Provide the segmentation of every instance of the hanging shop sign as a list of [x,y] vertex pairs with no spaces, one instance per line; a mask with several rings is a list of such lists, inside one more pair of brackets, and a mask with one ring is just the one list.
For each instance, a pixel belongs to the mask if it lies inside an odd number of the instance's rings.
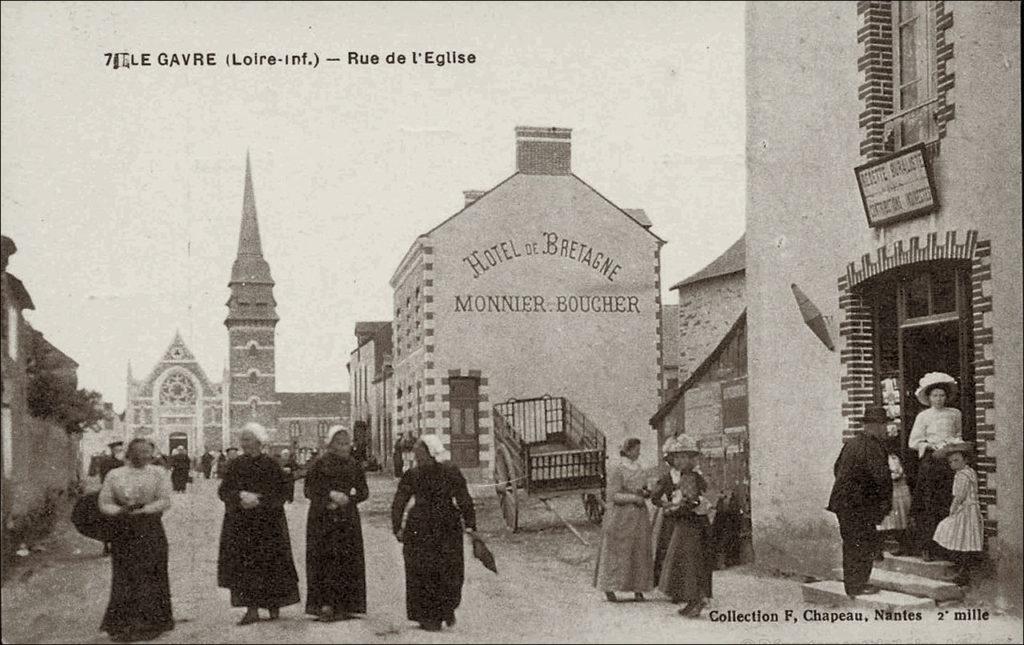
[[855,172],[869,227],[878,227],[932,212],[939,208],[930,160],[925,150],[925,144],[921,143],[884,158],[856,167]]

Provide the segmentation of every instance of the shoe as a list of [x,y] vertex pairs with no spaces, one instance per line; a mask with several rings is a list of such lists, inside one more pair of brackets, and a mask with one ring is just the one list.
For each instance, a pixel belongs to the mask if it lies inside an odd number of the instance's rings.
[[269,615],[269,620],[277,620],[280,616],[280,607],[272,607],[268,609]]
[[606,597],[606,599],[610,602],[617,602],[618,600],[616,594],[610,591],[605,593]]
[[444,622],[449,628],[454,627],[456,623],[456,619],[453,611],[444,621]]
[[935,559],[934,555],[930,552],[925,551],[922,555],[921,558],[924,562],[933,562]]
[[134,639],[132,634],[128,632],[115,632],[109,634],[110,640],[114,642],[130,642]]
[[441,621],[425,621],[420,623],[420,627],[425,631],[436,632],[441,630]]
[[694,618],[699,616],[702,608],[702,602],[688,602],[683,608],[679,609],[677,613],[681,616],[688,618]]
[[638,602],[642,602],[646,600],[642,592],[635,592],[634,595],[634,600]]
[[335,618],[335,614],[334,609],[326,605],[321,607],[318,616],[318,620],[321,622],[334,622]]
[[243,626],[259,622],[260,620],[257,610],[247,610],[247,611],[240,621],[237,623],[239,626]]

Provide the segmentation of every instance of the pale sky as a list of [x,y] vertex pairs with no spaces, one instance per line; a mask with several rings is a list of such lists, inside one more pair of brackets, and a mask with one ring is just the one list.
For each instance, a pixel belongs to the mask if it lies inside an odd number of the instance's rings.
[[[390,318],[390,276],[413,239],[461,208],[465,189],[489,189],[513,173],[515,125],[572,127],[572,171],[622,208],[645,208],[657,234],[668,241],[661,254],[666,304],[678,301],[667,288],[710,262],[742,234],[744,223],[744,3],[649,4],[645,3],[360,4],[2,3],[2,231],[19,245],[7,268],[27,286],[37,308],[26,316],[49,340],[79,362],[79,386],[97,389],[120,410],[125,404],[125,366],[130,359],[137,379],[150,372],[178,328],[210,377],[219,381],[226,356],[225,305],[241,215],[245,153],[250,149],[263,249],[276,282],[278,391],[349,390],[345,364],[354,345],[354,322]],[[321,61],[320,67],[226,67],[224,54],[318,52],[320,57],[427,50],[475,53],[475,65],[352,66]],[[159,67],[157,52],[217,52],[216,68]],[[106,51],[152,52],[154,66],[115,70],[104,65]]]

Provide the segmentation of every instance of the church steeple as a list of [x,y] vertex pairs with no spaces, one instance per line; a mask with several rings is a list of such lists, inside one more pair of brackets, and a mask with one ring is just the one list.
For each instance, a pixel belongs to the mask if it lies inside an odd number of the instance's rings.
[[229,313],[225,323],[230,326],[231,322],[256,321],[277,322],[273,292],[274,282],[272,278],[269,265],[263,257],[254,193],[250,158],[247,151],[243,198],[242,216],[237,254],[233,264],[229,286],[232,292],[228,303]]

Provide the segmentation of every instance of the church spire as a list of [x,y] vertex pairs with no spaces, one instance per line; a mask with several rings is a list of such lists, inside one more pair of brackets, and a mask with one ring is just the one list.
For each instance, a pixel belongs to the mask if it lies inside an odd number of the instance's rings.
[[269,266],[263,257],[254,193],[250,157],[247,150],[243,199],[242,218],[240,230],[237,256],[233,265],[230,285],[234,283],[251,283],[274,284],[270,272]]
[[250,156],[247,151],[243,195],[242,216],[239,237],[238,251],[233,264],[229,284],[231,295],[227,303],[229,311],[225,324],[230,326],[237,324],[265,323],[273,326],[278,321],[273,294],[274,282],[267,262],[263,256],[255,200]]

